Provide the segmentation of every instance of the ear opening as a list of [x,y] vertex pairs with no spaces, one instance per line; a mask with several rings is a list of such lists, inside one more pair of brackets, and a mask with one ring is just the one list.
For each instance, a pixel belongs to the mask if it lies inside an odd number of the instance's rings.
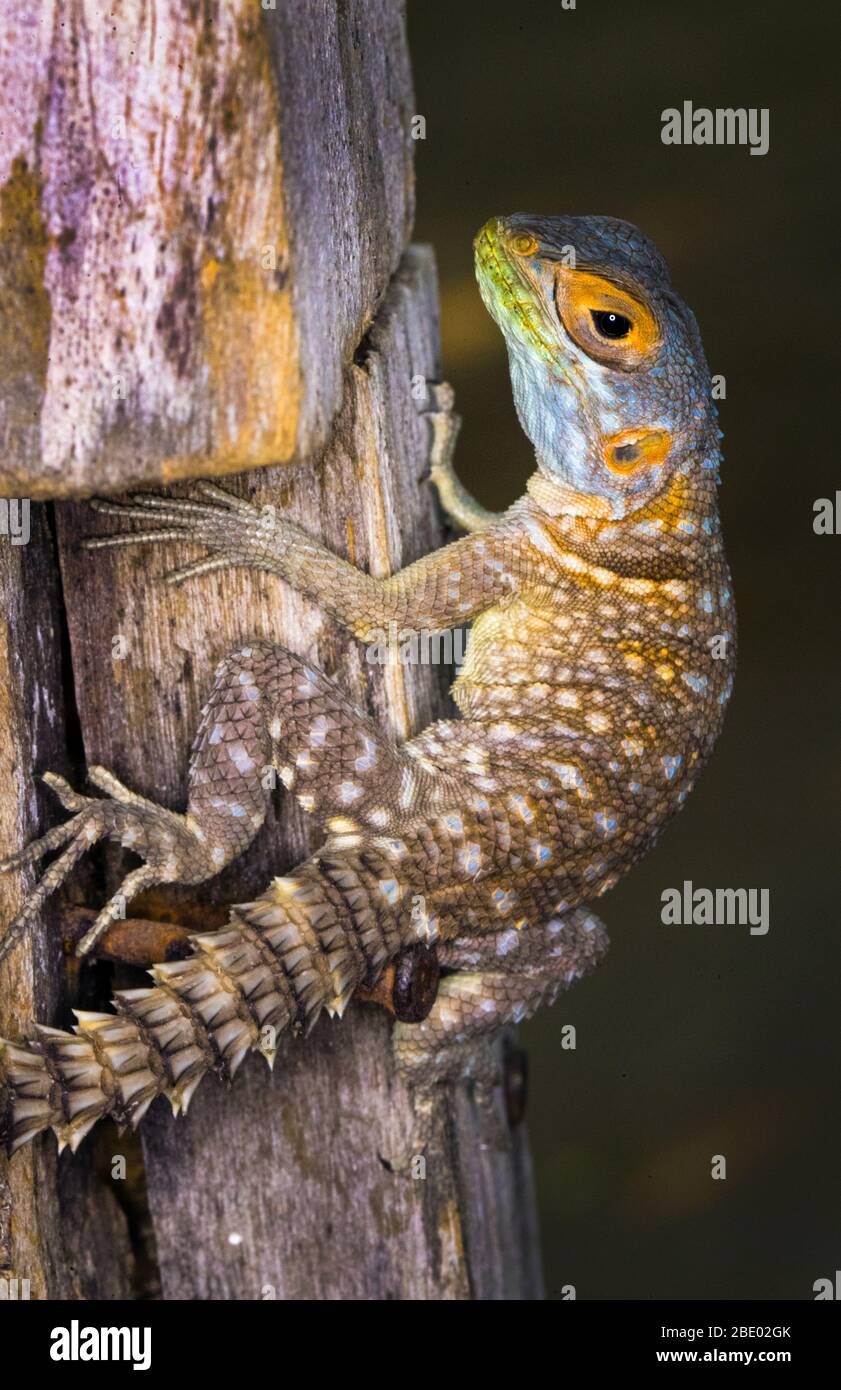
[[623,431],[609,437],[603,441],[602,454],[607,468],[613,473],[626,476],[636,473],[642,469],[660,466],[665,463],[671,449],[672,439],[668,432],[660,430],[636,430]]

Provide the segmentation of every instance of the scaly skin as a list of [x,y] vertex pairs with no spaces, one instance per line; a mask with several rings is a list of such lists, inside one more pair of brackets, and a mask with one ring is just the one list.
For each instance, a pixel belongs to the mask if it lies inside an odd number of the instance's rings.
[[[74,818],[4,864],[8,868],[64,846],[5,939],[5,950],[90,844],[106,836],[132,848],[146,862],[121,885],[125,898],[154,882],[201,883],[246,849],[266,814],[265,767],[273,766],[304,808],[325,821],[328,837],[322,850],[251,904],[234,908],[229,928],[197,939],[194,959],[154,968],[155,988],[117,995],[117,1015],[81,1015],[76,1036],[42,1028],[31,1046],[4,1045],[0,1062],[7,1089],[2,1122],[11,1148],[50,1125],[71,1146],[106,1112],[134,1124],[160,1091],[182,1109],[208,1068],[232,1075],[250,1047],[271,1055],[280,1029],[309,1027],[323,1007],[339,1015],[356,986],[371,984],[398,950],[418,940],[437,940],[446,975],[429,1018],[395,1028],[396,1061],[418,1087],[459,1074],[487,1081],[487,1035],[507,1022],[527,1016],[598,961],[606,946],[604,930],[587,907],[645,854],[690,791],[719,733],[735,662],[735,619],[717,512],[718,436],[703,353],[694,319],[672,290],[657,249],[630,225],[605,218],[515,217],[492,219],[476,238],[477,277],[485,303],[506,337],[517,413],[536,450],[537,466],[525,496],[499,516],[479,507],[456,480],[449,462],[456,428],[446,389],[437,391],[431,473],[446,505],[470,534],[383,582],[360,572],[279,516],[205,484],[194,501],[146,496],[98,510],[145,527],[95,539],[93,547],[186,539],[204,543],[208,559],[169,576],[176,583],[231,565],[268,569],[310,596],[364,642],[407,628],[435,631],[473,620],[469,654],[452,691],[463,719],[440,721],[399,747],[356,710],[322,671],[266,641],[248,644],[221,663],[190,759],[188,812],[179,816],[131,793],[101,768],[90,774],[108,800],[80,797],[58,778],[51,781]],[[88,950],[124,901],[115,896],[81,946]]]

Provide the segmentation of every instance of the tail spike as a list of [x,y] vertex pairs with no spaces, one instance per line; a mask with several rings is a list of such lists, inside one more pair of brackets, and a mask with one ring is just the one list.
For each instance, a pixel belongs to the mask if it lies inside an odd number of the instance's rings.
[[276,1056],[275,1037],[290,1027],[308,1033],[324,1008],[340,1018],[357,986],[377,975],[392,949],[374,910],[361,865],[334,859],[329,864],[312,859],[291,877],[276,878],[256,903],[235,907],[225,928],[191,937],[192,956],[152,967],[150,986],[115,993],[113,1014],[77,1010],[72,1033],[41,1025],[27,1045],[0,1041],[0,1140],[10,1153],[51,1127],[61,1149],[75,1150],[99,1118],[109,1115],[121,1126],[136,1127],[157,1095],[167,1095],[174,1115],[186,1114],[199,1083],[210,1070],[231,1081],[249,1051],[258,1051],[272,1070]]

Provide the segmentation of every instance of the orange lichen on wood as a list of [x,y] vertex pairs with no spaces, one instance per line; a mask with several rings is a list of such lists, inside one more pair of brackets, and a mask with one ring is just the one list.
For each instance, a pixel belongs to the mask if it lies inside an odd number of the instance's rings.
[[[45,285],[45,266],[50,243],[41,208],[41,182],[23,157],[13,159],[9,175],[0,188],[0,356],[5,388],[0,397],[0,424],[6,457],[28,459],[37,445],[37,424],[44,398],[50,336],[51,304]],[[9,481],[24,491],[28,476],[25,466],[9,469]]]
[[[214,422],[210,472],[288,460],[295,450],[302,393],[297,330],[292,301],[292,279],[278,119],[279,99],[271,65],[265,28],[258,22],[246,22],[239,29],[241,43],[221,98],[222,124],[229,141],[231,167],[223,201],[209,239],[216,246],[199,270],[199,312],[202,353],[209,374]],[[189,473],[179,460],[165,460],[164,476],[172,481]],[[262,175],[256,194],[252,171],[259,168]]]
[[[120,17],[109,43],[103,27],[78,17],[85,41],[78,45],[65,30],[39,26],[36,72],[47,117],[34,124],[13,104],[0,157],[0,420],[8,447],[0,464],[0,493],[32,497],[73,496],[146,482],[219,474],[292,458],[301,442],[302,380],[281,153],[280,106],[266,24],[246,0],[235,0],[213,24],[170,3]],[[19,64],[13,35],[0,43],[0,75],[12,98]]]

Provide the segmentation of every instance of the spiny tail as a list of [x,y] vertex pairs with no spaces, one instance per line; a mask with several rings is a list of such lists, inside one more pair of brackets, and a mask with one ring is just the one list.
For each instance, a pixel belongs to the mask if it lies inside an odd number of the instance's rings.
[[287,1027],[307,1032],[323,1008],[340,1017],[356,985],[372,983],[403,943],[398,923],[386,920],[373,908],[372,877],[363,864],[320,858],[301,866],[294,879],[277,879],[257,902],[236,906],[225,929],[191,938],[195,954],[187,960],[157,965],[150,971],[156,986],[118,992],[113,999],[115,1014],[76,1012],[77,1024],[72,1034],[38,1024],[28,1044],[0,1041],[0,1140],[11,1154],[48,1127],[56,1133],[60,1151],[67,1145],[74,1151],[95,1123],[105,1115],[135,1128],[157,1095],[166,1094],[175,1114],[185,1112],[200,1081],[209,1070],[230,1080],[249,1051],[257,1050],[273,1065],[277,1038]]

